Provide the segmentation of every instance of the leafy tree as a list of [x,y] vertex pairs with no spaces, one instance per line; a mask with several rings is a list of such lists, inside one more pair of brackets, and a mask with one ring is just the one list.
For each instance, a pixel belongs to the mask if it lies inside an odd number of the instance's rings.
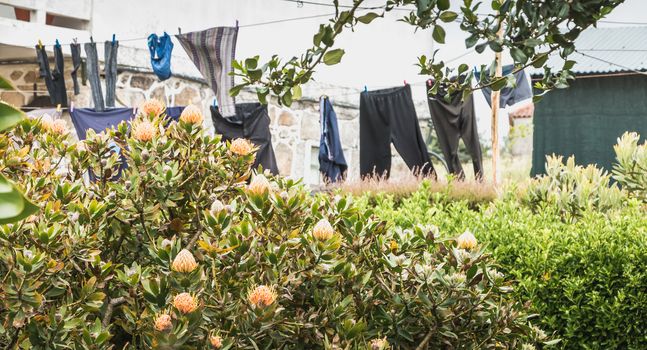
[[[437,50],[430,57],[420,56],[417,61],[421,74],[434,80],[433,93],[441,86],[446,86],[448,92],[462,91],[466,95],[476,89],[487,87],[498,90],[513,84],[512,74],[526,67],[545,68],[544,79],[535,86],[545,92],[554,88],[565,88],[573,77],[570,70],[575,62],[567,58],[575,51],[574,42],[583,30],[593,25],[625,0],[491,0],[490,9],[485,8],[484,1],[464,0],[389,0],[379,7],[363,7],[364,0],[354,0],[352,6],[340,5],[338,0],[333,0],[331,4],[336,10],[336,15],[326,24],[321,24],[313,39],[313,46],[301,55],[284,61],[275,55],[266,63],[259,65],[259,55],[234,63],[234,74],[241,77],[243,82],[232,89],[229,94],[236,96],[243,87],[255,86],[259,100],[265,103],[268,95],[278,95],[280,104],[289,105],[301,95],[301,86],[312,79],[316,67],[320,64],[333,65],[339,63],[345,53],[344,49],[334,47],[336,38],[346,29],[351,29],[360,24],[368,24],[390,11],[414,8],[400,20],[412,26],[417,30],[432,30],[433,39],[440,44],[445,42],[445,27],[451,23],[460,23],[460,29],[469,34],[465,42],[466,48],[474,50],[481,55],[487,47],[496,52],[509,51],[515,63],[515,69],[508,76],[496,77],[494,65],[481,67],[478,86],[472,88],[473,73],[464,62],[453,69],[443,61],[436,58]],[[553,71],[545,66],[550,54],[558,54],[565,60],[561,70]],[[451,79],[454,75],[465,76],[460,81]],[[365,12],[376,9],[381,12]],[[498,35],[502,26],[502,35]],[[461,12],[454,12],[459,7]]]

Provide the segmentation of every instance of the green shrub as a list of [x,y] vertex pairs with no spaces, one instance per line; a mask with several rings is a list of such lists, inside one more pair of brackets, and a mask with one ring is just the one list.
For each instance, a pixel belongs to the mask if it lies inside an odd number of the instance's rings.
[[[141,114],[133,123],[99,135],[89,131],[87,140],[75,144],[67,138],[65,126],[59,122],[27,120],[12,132],[0,134],[3,146],[2,174],[20,184],[42,209],[22,223],[0,226],[0,292],[2,296],[0,345],[6,348],[135,349],[312,349],[461,348],[465,349],[541,347],[556,342],[530,323],[521,304],[510,299],[511,285],[496,268],[491,257],[469,239],[441,240],[435,231],[418,227],[394,231],[384,222],[373,219],[370,211],[359,210],[345,197],[311,196],[305,188],[291,180],[252,173],[252,145],[241,139],[225,145],[218,137],[204,136],[200,124],[202,116],[193,110],[165,128],[162,116]],[[154,111],[160,107],[153,104],[139,110]],[[83,179],[90,168],[93,180]]]
[[643,203],[647,203],[647,140],[641,146],[638,143],[640,139],[640,135],[636,133],[631,133],[627,132],[618,139],[618,144],[613,147],[616,155],[616,162],[613,169],[613,176],[616,181],[634,197],[640,199]]
[[575,164],[574,156],[569,157],[564,165],[562,157],[548,156],[546,166],[546,174],[530,181],[524,190],[520,194],[521,203],[529,207],[536,212],[540,211],[547,205],[553,206],[559,209],[563,218],[568,221],[573,221],[582,216],[586,211],[593,210],[604,212],[616,209],[622,206],[625,198],[618,187],[610,182],[610,175],[593,165],[584,167]]
[[[540,210],[532,210],[515,199],[513,189],[500,200],[474,210],[465,202],[448,202],[422,190],[396,204],[387,196],[372,196],[370,208],[382,219],[390,220],[405,228],[413,223],[435,225],[443,232],[461,232],[467,229],[472,230],[478,239],[486,244],[503,271],[519,281],[515,292],[518,300],[532,300],[530,311],[541,315],[542,327],[563,339],[562,346],[568,349],[647,349],[647,292],[647,216],[638,202],[625,199],[626,204],[612,213],[602,213],[592,207],[581,209],[578,220],[569,223],[563,220],[563,208],[556,202],[544,203]],[[370,202],[361,197],[357,202],[365,206]]]

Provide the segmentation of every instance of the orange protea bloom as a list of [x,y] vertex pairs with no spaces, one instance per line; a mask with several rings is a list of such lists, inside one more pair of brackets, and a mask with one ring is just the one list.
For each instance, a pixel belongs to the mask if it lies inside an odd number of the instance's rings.
[[209,339],[210,343],[213,348],[218,349],[222,347],[222,339],[220,336],[216,335],[211,335]]
[[171,316],[167,314],[161,314],[155,319],[155,323],[154,327],[156,331],[163,332],[167,332],[171,330],[173,326],[172,325]]
[[269,287],[264,285],[260,285],[250,292],[248,296],[248,301],[253,305],[257,307],[266,307],[272,304],[276,301],[277,295],[276,291],[275,291],[274,287]]
[[163,102],[156,99],[152,99],[144,102],[139,108],[140,112],[145,116],[159,116],[164,112],[166,108]]
[[251,194],[261,195],[269,191],[270,187],[270,183],[264,175],[258,174],[253,177],[250,183],[247,187],[247,189]]
[[191,272],[197,268],[198,266],[192,253],[185,249],[182,249],[178,254],[173,261],[171,266],[172,270],[178,272],[187,273]]
[[186,123],[193,124],[202,124],[204,118],[199,108],[193,105],[188,105],[183,111],[180,116],[180,120]]
[[474,235],[469,231],[465,231],[464,233],[459,236],[456,240],[458,248],[469,250],[474,249],[477,245],[477,241]]
[[314,238],[323,241],[325,241],[333,237],[335,232],[333,228],[329,222],[324,218],[319,221],[315,226],[312,233]]
[[238,155],[245,156],[249,154],[254,151],[254,146],[249,140],[241,138],[237,138],[232,141],[229,148],[231,152]]
[[43,114],[40,120],[41,127],[46,131],[48,131],[52,130],[54,121],[50,115],[48,114]]
[[150,141],[158,133],[153,123],[147,120],[143,120],[132,124],[132,135],[136,140],[144,142]]
[[50,127],[51,132],[56,134],[63,135],[68,133],[68,129],[67,125],[65,121],[61,119],[58,119],[53,121]]
[[194,297],[188,293],[184,292],[179,294],[174,298],[173,303],[174,307],[180,311],[181,313],[186,314],[193,312],[197,309],[197,303]]

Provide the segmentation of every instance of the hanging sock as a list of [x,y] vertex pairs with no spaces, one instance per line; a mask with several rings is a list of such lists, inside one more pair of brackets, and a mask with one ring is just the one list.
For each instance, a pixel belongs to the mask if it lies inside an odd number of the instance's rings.
[[55,62],[56,67],[54,72],[51,71],[47,54],[44,46],[39,44],[40,45],[36,45],[37,59],[39,66],[39,76],[45,80],[45,84],[50,97],[50,102],[54,105],[67,105],[67,99],[64,80],[62,75],[63,65],[63,61],[62,52],[59,47],[54,47]]
[[73,82],[74,91],[74,95],[80,94],[80,90],[78,80],[78,71],[81,67],[81,59],[80,44],[76,43],[72,43],[70,46],[72,59],[73,69],[71,75]]
[[171,77],[171,61],[173,45],[171,38],[165,31],[164,33],[160,38],[155,34],[151,34],[148,38],[148,46],[151,56],[151,65],[154,72],[161,82]]
[[[445,101],[445,92],[440,91],[435,95],[428,97],[428,103],[434,128],[442,151],[448,167],[449,172],[456,175],[460,179],[464,179],[465,175],[458,156],[459,139],[462,139],[472,159],[475,177],[477,180],[481,180],[483,175],[482,154],[478,135],[473,98],[472,93],[464,100],[462,100],[462,93],[458,92],[452,95],[449,102]],[[429,90],[424,91],[429,94]]]
[[417,175],[435,177],[436,174],[430,159],[425,142],[422,136],[412,97],[410,85],[406,86],[372,91],[365,91],[360,94],[360,173],[361,177],[372,176],[383,176],[387,178],[390,176],[391,160],[391,143],[392,143],[409,168]]
[[116,78],[117,80],[117,57],[119,42],[114,40],[112,41],[105,41],[105,63],[104,67],[105,79],[106,92],[105,101],[106,107],[115,107]]
[[105,110],[103,95],[101,86],[100,81],[96,43],[94,42],[84,43],[84,48],[86,53],[87,71],[87,75],[90,85],[92,91],[92,95],[94,103],[94,107],[96,111],[101,112]]
[[227,117],[236,115],[236,110],[235,99],[229,95],[229,91],[234,85],[234,77],[228,74],[233,71],[232,66],[232,62],[235,57],[235,50],[237,39],[238,27],[215,27],[203,31],[180,34],[176,36],[188,55],[211,87],[219,103],[219,111],[222,116]]
[[276,175],[279,173],[274,152],[272,145],[270,129],[269,130],[270,120],[268,113],[267,106],[260,103],[240,103],[236,105],[236,113],[234,117],[224,117],[220,112],[218,107],[210,106],[215,132],[222,135],[223,141],[231,141],[238,138],[243,138],[252,142],[258,149],[253,166],[255,169],[259,165]]
[[[506,87],[500,90],[500,108],[504,108],[507,106],[511,106],[519,102],[532,98],[533,96],[532,88],[524,70],[513,73],[516,80],[516,87]],[[491,97],[492,89],[488,87],[485,87],[481,89],[485,97],[488,104],[491,108]],[[513,71],[514,67],[513,65],[508,65],[503,67],[503,76],[509,75]],[[479,80],[479,75],[475,74],[477,81]]]
[[320,100],[320,120],[321,132],[319,154],[320,171],[322,174],[326,183],[333,183],[344,180],[348,166],[346,162],[341,144],[339,130],[337,120],[337,116],[330,101],[327,97]]

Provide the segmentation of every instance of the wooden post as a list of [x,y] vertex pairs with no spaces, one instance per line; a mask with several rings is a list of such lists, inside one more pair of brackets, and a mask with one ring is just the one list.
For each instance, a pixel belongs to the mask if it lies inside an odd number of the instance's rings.
[[[491,96],[492,116],[491,135],[492,133],[492,180],[493,184],[497,185],[497,162],[499,154],[498,147],[498,116],[500,100],[500,90],[498,91],[493,91]],[[501,52],[495,52],[495,64],[496,68],[494,80],[502,77],[502,71]],[[502,38],[503,34],[503,23],[499,22],[500,27],[497,33],[497,38]]]

